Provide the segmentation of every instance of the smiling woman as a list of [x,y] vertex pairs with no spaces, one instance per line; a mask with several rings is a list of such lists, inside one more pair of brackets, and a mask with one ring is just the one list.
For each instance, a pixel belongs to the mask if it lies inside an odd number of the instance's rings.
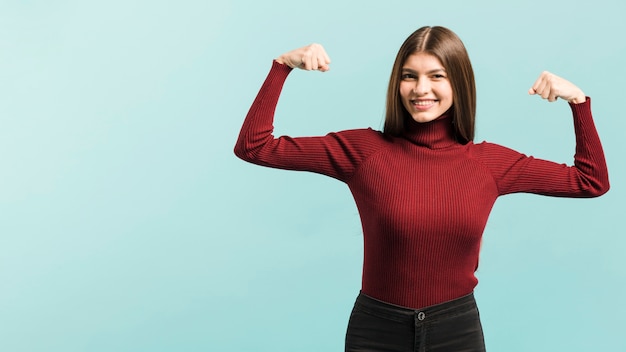
[[402,70],[402,78],[399,89],[403,105],[406,110],[416,122],[422,123],[431,121],[443,115],[453,105],[453,95],[452,88],[442,64],[439,59],[432,55],[420,52],[410,56],[406,61]]
[[598,197],[609,190],[608,175],[601,144],[593,122],[589,99],[577,86],[548,72],[543,72],[528,91],[550,101],[560,98],[569,102],[573,114],[577,145],[574,163],[570,166],[533,158],[496,144],[473,142],[476,99],[473,71],[466,51],[460,39],[449,29],[442,27],[422,27],[407,38],[397,55],[389,83],[385,128],[382,132],[369,129],[348,130],[317,137],[274,137],[272,133],[274,113],[284,82],[293,68],[324,71],[329,69],[330,59],[321,44],[314,44],[285,53],[276,59],[244,122],[235,149],[236,155],[247,161],[269,167],[315,172],[335,178],[347,184],[353,195],[361,217],[364,241],[362,286],[349,320],[346,338],[346,351],[485,351],[482,327],[473,293],[478,281],[475,275],[483,232],[493,205],[499,196],[520,192],[566,197]]
[[[476,92],[473,72],[470,60],[464,45],[458,36],[453,32],[443,27],[424,27],[416,31],[405,40],[398,53],[392,71],[388,88],[386,117],[384,131],[389,134],[400,136],[405,129],[405,122],[411,118],[418,122],[427,122],[440,116],[451,107],[456,121],[454,125],[456,138],[463,143],[473,140],[474,136],[476,105]],[[410,103],[410,99],[421,98],[424,96],[428,98],[417,110],[424,113],[415,115],[417,105]],[[441,101],[432,106],[436,110],[430,109],[428,95],[441,94]]]

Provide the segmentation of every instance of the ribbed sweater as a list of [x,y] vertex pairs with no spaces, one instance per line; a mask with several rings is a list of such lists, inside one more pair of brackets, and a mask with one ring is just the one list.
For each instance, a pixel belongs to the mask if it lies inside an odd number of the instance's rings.
[[274,114],[282,88],[292,68],[275,62],[245,118],[234,153],[243,160],[268,167],[315,172],[335,178],[347,184],[353,195],[360,215],[364,239],[364,255],[361,290],[364,294],[389,303],[416,309],[455,299],[472,292],[477,284],[476,276],[481,239],[490,212],[497,197],[516,192],[524,192],[563,197],[594,197],[604,194],[609,188],[608,174],[601,144],[593,122],[589,96],[584,103],[570,105],[573,115],[576,139],[574,163],[570,166],[527,156],[505,147],[489,142],[460,144],[455,140],[451,116],[444,116],[427,123],[418,123],[411,120],[405,133],[397,138],[369,128],[347,130],[316,137],[273,137]]

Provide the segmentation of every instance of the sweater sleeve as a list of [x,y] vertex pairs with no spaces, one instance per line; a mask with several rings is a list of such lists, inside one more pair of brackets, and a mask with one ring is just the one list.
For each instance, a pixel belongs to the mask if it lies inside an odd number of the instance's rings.
[[578,104],[570,104],[573,115],[576,146],[573,165],[561,164],[528,156],[495,144],[483,143],[477,146],[480,151],[482,162],[486,164],[494,178],[500,195],[519,192],[533,193],[551,196],[584,198],[601,196],[609,190],[608,172],[604,155],[600,140],[592,118],[590,97],[585,102]]
[[345,181],[352,175],[360,163],[378,148],[383,139],[382,133],[369,129],[348,130],[317,137],[296,137],[282,136],[277,138],[273,137],[273,124],[274,116],[279,97],[287,77],[292,69],[287,66],[274,61],[271,69],[258,94],[247,114],[234,149],[235,154],[241,159],[258,165],[289,170],[308,171],[319,173]]

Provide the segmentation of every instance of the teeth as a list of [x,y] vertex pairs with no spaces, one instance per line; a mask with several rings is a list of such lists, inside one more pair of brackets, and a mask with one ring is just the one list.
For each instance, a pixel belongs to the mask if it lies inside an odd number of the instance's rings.
[[420,106],[425,106],[433,104],[435,102],[432,100],[428,100],[430,101],[413,101],[413,104]]

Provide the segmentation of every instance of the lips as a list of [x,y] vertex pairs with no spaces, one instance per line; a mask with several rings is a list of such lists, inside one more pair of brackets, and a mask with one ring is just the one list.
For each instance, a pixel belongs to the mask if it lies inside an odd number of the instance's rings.
[[415,100],[410,100],[411,105],[415,108],[419,110],[425,110],[433,106],[439,100],[429,99],[413,99]]

